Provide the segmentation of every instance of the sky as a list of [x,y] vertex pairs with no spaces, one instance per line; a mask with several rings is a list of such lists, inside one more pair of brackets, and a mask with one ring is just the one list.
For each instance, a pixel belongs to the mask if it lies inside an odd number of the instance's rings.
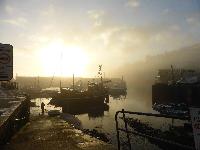
[[9,44],[13,45],[14,49],[14,73],[19,75],[36,76],[50,76],[55,75],[70,76],[74,73],[78,76],[90,77],[95,75],[98,70],[98,64],[103,64],[104,71],[111,75],[112,70],[116,70],[123,66],[145,59],[148,55],[155,55],[178,49],[184,47],[199,43],[200,39],[200,0],[41,0],[0,0],[0,43]]

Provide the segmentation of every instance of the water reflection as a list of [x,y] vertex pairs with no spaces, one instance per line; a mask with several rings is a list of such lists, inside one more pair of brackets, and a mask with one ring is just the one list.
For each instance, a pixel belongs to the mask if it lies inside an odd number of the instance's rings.
[[[151,90],[147,91],[147,92],[143,90],[143,92],[138,92],[138,90],[128,88],[127,95],[115,94],[112,93],[110,96],[110,100],[108,104],[109,106],[109,111],[104,111],[104,115],[101,117],[97,117],[93,119],[92,119],[87,115],[89,114],[83,114],[77,115],[78,119],[82,121],[83,128],[90,129],[97,129],[98,126],[98,130],[99,130],[107,134],[108,134],[111,139],[111,143],[115,145],[116,147],[117,143],[116,134],[115,120],[114,118],[116,111],[124,109],[130,111],[134,111],[151,112],[155,112],[152,110],[151,95]],[[141,145],[139,144],[138,148],[135,149],[144,149],[144,145],[143,144]],[[134,140],[134,145],[138,144],[138,138],[135,142]],[[151,146],[150,149],[155,149],[157,148]],[[124,139],[126,140],[126,136],[126,135],[121,138],[125,137]],[[160,120],[155,121],[154,119],[155,122],[160,122]],[[122,127],[124,127],[124,124],[122,124]]]
[[[111,139],[111,143],[115,145],[116,147],[117,143],[116,136],[115,122],[114,118],[116,111],[124,109],[130,111],[135,111],[152,112],[151,93],[151,91],[147,92],[143,90],[142,94],[136,90],[134,89],[129,89],[127,93],[129,94],[125,95],[116,95],[111,94],[109,103],[107,105],[103,104],[98,104],[85,106],[81,104],[75,105],[66,105],[62,107],[62,112],[65,113],[69,113],[73,115],[78,118],[81,122],[84,129],[97,129],[102,132],[108,134]],[[45,101],[46,106],[45,109],[49,110],[50,108],[54,108],[55,110],[54,106],[48,105],[50,99],[37,99],[36,102],[36,106],[40,106],[41,101]],[[143,146],[142,146],[137,149],[142,149]],[[153,120],[156,122],[160,122],[159,120],[157,121]]]
[[88,115],[88,117],[91,118],[103,117],[104,115],[104,111],[109,111],[109,105],[108,105],[104,103],[97,103],[94,105],[95,104],[87,105],[89,104],[85,105],[81,105],[75,104],[73,106],[69,105],[62,106],[62,109],[63,113],[69,113],[73,115],[89,114]]
[[111,90],[113,91],[109,91],[109,94],[113,99],[118,100],[122,100],[126,99],[127,91],[125,90],[119,90],[115,91],[117,90]]

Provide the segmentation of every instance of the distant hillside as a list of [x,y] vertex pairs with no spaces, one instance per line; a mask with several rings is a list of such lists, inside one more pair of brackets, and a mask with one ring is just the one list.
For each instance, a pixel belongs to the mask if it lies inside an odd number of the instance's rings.
[[146,87],[149,89],[150,87],[154,82],[155,77],[157,74],[158,69],[170,68],[171,64],[172,65],[176,68],[195,69],[200,69],[200,44],[197,44],[192,46],[183,48],[178,50],[169,51],[163,54],[161,54],[154,56],[149,56],[143,61],[137,62],[133,64],[128,64],[121,68],[118,72],[120,74],[124,74],[126,79],[128,82],[128,86],[131,87],[135,87],[142,90]]

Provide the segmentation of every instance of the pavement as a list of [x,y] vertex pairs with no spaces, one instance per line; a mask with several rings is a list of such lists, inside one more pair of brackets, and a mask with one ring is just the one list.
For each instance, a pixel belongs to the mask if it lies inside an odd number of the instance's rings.
[[61,119],[60,118],[59,116],[55,117],[51,117],[44,115],[40,115],[36,116],[31,116],[30,118],[30,122],[26,125],[11,139],[10,143],[0,147],[1,150],[115,150],[115,148],[111,145],[85,134],[81,131],[74,128],[65,121]]

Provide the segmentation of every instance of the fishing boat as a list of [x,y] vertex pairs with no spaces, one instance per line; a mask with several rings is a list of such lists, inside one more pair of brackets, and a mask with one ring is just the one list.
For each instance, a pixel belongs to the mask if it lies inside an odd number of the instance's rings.
[[98,84],[94,83],[89,83],[88,85],[88,89],[84,91],[78,91],[73,89],[67,88],[62,88],[60,92],[58,93],[51,99],[50,104],[58,105],[59,106],[63,106],[67,104],[87,104],[100,103],[104,103],[108,98],[108,92],[105,88]]
[[152,90],[152,104],[162,104],[167,105],[171,103],[172,104],[178,104],[183,103],[187,105],[188,106],[200,106],[200,100],[199,102],[200,94],[200,72],[193,70],[178,69],[174,69],[172,65],[171,67],[171,71],[170,69],[165,69],[159,70],[158,75],[156,78],[156,81],[154,85],[153,83]]
[[102,76],[100,82],[90,82],[88,81],[87,89],[83,90],[76,90],[74,84],[74,74],[73,76],[73,84],[72,88],[62,88],[60,82],[60,92],[59,92],[51,99],[50,104],[52,104],[58,106],[67,106],[72,107],[77,105],[84,105],[84,106],[93,104],[104,103],[104,102],[107,103],[109,99],[109,97],[108,88],[107,88],[104,86]]
[[127,91],[126,93],[127,90],[126,83],[123,78],[123,75],[122,78],[120,81],[115,82],[112,84],[111,85],[109,88],[109,93],[111,96],[122,95],[126,95]]

